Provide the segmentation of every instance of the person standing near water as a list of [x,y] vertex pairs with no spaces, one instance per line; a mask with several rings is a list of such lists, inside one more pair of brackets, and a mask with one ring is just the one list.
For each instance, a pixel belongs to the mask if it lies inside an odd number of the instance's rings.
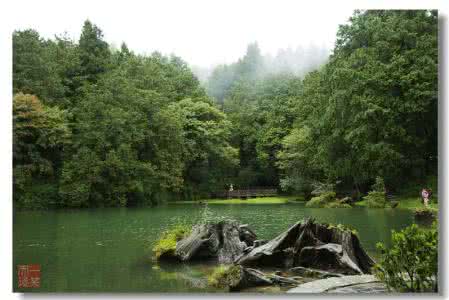
[[427,189],[423,189],[421,193],[422,199],[425,206],[427,207],[429,203],[429,199],[430,195],[428,190]]

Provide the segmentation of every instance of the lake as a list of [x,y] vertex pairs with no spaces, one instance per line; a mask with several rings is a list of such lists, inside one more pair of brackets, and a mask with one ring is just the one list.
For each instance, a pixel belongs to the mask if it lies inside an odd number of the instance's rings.
[[[170,204],[162,206],[149,208],[120,208],[44,211],[29,211],[15,212],[13,222],[14,287],[17,287],[17,277],[16,264],[41,264],[41,288],[35,290],[25,289],[14,289],[18,291],[64,292],[213,292],[214,290],[204,286],[205,273],[210,272],[210,266],[203,264],[192,265],[184,264],[159,264],[151,260],[151,249],[163,230],[180,221],[191,223],[197,222],[203,213],[203,207],[195,204]],[[358,231],[363,246],[372,256],[376,257],[375,244],[379,241],[389,244],[392,229],[399,230],[413,223],[413,211],[403,209],[370,209],[362,208],[340,209],[307,208],[302,204],[290,203],[286,204],[241,204],[231,205],[223,204],[209,205],[208,210],[215,215],[228,216],[248,224],[258,234],[258,238],[270,239],[304,217],[315,217],[319,222],[338,223],[352,226]]]

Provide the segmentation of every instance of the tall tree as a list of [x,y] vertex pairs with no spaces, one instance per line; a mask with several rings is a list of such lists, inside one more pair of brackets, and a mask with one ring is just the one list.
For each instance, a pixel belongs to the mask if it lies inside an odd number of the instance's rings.
[[35,96],[19,93],[14,96],[13,103],[13,167],[14,199],[19,207],[36,208],[45,208],[51,206],[55,207],[59,205],[57,192],[59,178],[64,156],[64,147],[69,145],[71,133],[67,125],[67,113],[55,107],[51,108],[46,106]]
[[86,20],[83,26],[79,41],[80,72],[80,75],[86,80],[91,83],[95,83],[98,79],[98,75],[105,72],[108,68],[110,63],[110,54],[108,42],[104,41],[102,31],[88,20]]
[[[351,185],[368,187],[376,176],[383,177],[388,188],[393,189],[414,178],[422,178],[436,170],[437,152],[437,137],[438,75],[437,14],[432,11],[356,11],[349,24],[340,27],[333,56],[321,72],[315,74],[304,81],[304,94],[300,99],[296,128],[301,132],[310,132],[310,139],[314,141],[316,153],[309,159],[318,163],[330,181],[342,180]],[[289,157],[287,147],[285,157]]]

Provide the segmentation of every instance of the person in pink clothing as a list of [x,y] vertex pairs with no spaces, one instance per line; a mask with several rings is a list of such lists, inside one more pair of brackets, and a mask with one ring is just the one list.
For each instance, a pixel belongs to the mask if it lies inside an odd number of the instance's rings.
[[429,199],[430,195],[429,191],[427,189],[423,189],[421,193],[422,199],[425,206],[427,207],[429,203]]

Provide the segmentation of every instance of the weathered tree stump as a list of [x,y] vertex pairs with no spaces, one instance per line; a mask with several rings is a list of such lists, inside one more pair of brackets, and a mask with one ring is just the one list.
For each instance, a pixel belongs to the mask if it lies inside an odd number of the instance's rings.
[[360,274],[369,274],[374,262],[364,250],[356,234],[339,226],[331,226],[327,224],[316,224],[313,219],[309,219],[304,222],[298,222],[270,241],[258,240],[256,234],[245,224],[241,225],[236,221],[227,220],[216,223],[198,224],[193,227],[190,235],[177,242],[175,251],[171,255],[182,261],[212,259],[221,264],[233,265],[230,279],[226,283],[231,291],[263,285],[294,285],[300,282],[293,278],[280,276],[282,273],[272,275],[266,274],[251,267],[280,267],[284,269],[289,269],[294,273],[304,275],[311,270],[316,270],[317,277],[327,277]]
[[236,258],[242,254],[245,249],[252,245],[256,239],[256,235],[246,226],[241,226],[237,221],[222,221],[215,224],[199,224],[194,226],[190,235],[177,243],[174,255],[182,261],[202,259],[217,259],[219,263],[232,263]]
[[328,224],[317,224],[311,219],[308,220],[302,224],[298,222],[275,238],[263,245],[254,248],[236,259],[236,263],[249,266],[268,266],[285,267],[289,268],[297,266],[308,267],[344,274],[359,274],[370,273],[370,269],[374,265],[374,261],[370,258],[361,246],[358,238],[355,234],[348,230],[344,230],[335,227],[331,228]]

